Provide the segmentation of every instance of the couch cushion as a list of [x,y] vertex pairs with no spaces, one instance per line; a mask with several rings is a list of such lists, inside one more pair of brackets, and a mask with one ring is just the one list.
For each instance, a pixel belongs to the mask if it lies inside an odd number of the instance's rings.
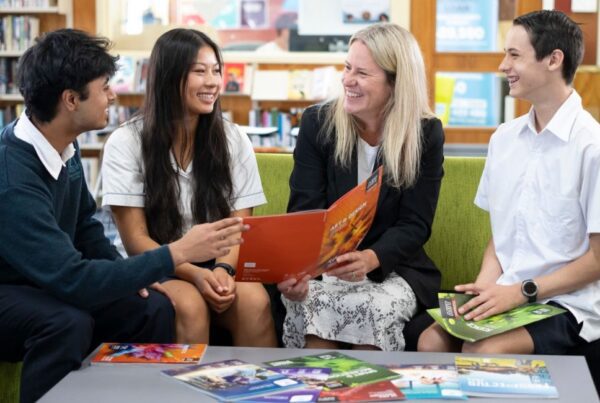
[[442,289],[452,289],[454,285],[474,281],[479,271],[484,250],[490,238],[491,233],[488,213],[475,206],[473,202],[485,162],[485,158],[462,157],[446,157],[444,164],[445,175],[443,180],[431,237],[425,246],[426,251],[442,272]]
[[0,362],[0,402],[7,403],[17,403],[19,400],[19,391],[21,368],[21,363]]
[[289,179],[293,166],[293,159],[291,154],[280,154],[258,153],[256,155],[263,188],[267,199],[267,204],[254,208],[254,215],[264,215],[281,214],[286,213],[289,196]]

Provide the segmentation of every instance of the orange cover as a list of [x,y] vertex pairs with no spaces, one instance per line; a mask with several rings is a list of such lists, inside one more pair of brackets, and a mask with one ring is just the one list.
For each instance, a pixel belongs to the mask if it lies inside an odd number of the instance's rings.
[[381,167],[365,181],[344,195],[326,210],[312,210],[287,214],[244,218],[244,223],[251,225],[249,230],[243,234],[244,241],[240,247],[236,277],[236,281],[271,283],[277,283],[292,277],[301,278],[307,274],[315,277],[336,266],[335,258],[348,252],[355,250],[368,231],[375,215],[383,173]]
[[198,363],[202,357],[206,349],[207,344],[162,344],[150,343],[146,344],[138,343],[103,343],[98,352],[91,362],[112,363],[178,363],[187,364]]

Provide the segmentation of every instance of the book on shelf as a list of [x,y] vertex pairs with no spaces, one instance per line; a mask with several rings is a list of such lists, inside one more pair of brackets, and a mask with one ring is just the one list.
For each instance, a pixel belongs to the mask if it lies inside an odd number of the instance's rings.
[[291,100],[308,100],[312,99],[311,89],[312,71],[310,70],[290,70],[288,77],[288,93],[287,98]]
[[38,17],[26,15],[7,15],[0,18],[0,50],[5,51],[24,51],[32,45],[33,45],[35,38],[39,36],[40,21]]
[[147,364],[152,363],[163,364],[167,363],[171,364],[189,364],[199,362],[206,350],[206,344],[169,344],[147,343],[102,343],[98,352],[92,359],[92,363],[142,363]]
[[250,230],[242,234],[243,242],[240,247],[236,277],[237,281],[277,283],[289,278],[315,277],[337,266],[336,257],[355,250],[369,230],[376,211],[383,173],[381,166],[370,177],[340,198],[327,209],[312,210],[279,215],[248,217],[243,222],[250,225]]
[[117,94],[122,93],[129,93],[134,92],[138,89],[134,90],[137,64],[134,57],[125,55],[126,56],[121,55],[117,62],[117,69],[110,81],[110,86]]
[[539,398],[558,398],[558,391],[553,383],[548,370],[544,361],[536,359],[493,358],[481,357],[456,356],[455,363],[458,373],[460,388],[469,396]]
[[253,70],[252,66],[244,63],[229,63],[225,62],[223,68],[223,72],[222,76],[223,80],[223,84],[222,88],[224,93],[229,94],[249,94],[252,84]]
[[398,375],[383,366],[369,363],[365,361],[336,352],[331,351],[319,354],[302,356],[293,358],[264,362],[268,367],[279,368],[294,368],[303,367],[330,368],[331,372],[327,380],[322,385],[324,391],[347,388],[387,381],[398,377]]
[[204,393],[220,400],[233,401],[285,391],[290,389],[304,387],[302,383],[277,372],[264,367],[238,360],[227,360],[218,362],[209,363],[161,371],[166,375],[186,384]]
[[341,73],[332,66],[324,66],[310,70],[306,69],[284,70],[256,70],[254,73],[254,80],[251,93],[252,100],[304,100],[316,102],[336,96],[340,87],[340,81]]
[[136,60],[136,67],[134,77],[134,82],[133,91],[136,92],[145,93],[148,76],[149,58],[141,58]]
[[489,317],[480,321],[465,320],[463,316],[458,313],[458,308],[471,299],[473,295],[450,293],[438,293],[440,308],[435,308],[426,310],[440,326],[453,336],[468,342],[474,342],[492,336],[506,332],[534,322],[548,318],[565,312],[565,310],[555,306],[546,304],[532,303],[520,306],[509,311]]
[[424,364],[413,364],[409,365],[387,365],[386,367],[400,376],[391,382],[401,390],[408,400],[417,399],[439,399],[462,400],[467,398],[460,388],[457,371],[454,365]]

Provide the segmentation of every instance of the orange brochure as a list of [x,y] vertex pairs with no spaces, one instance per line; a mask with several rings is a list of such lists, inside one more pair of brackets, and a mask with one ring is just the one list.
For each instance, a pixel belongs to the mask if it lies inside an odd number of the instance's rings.
[[366,180],[340,198],[326,210],[312,210],[279,215],[252,217],[244,218],[244,223],[251,225],[249,230],[243,234],[244,241],[240,247],[236,277],[236,281],[271,283],[277,283],[292,277],[299,279],[308,274],[312,278],[320,275],[336,266],[336,257],[355,250],[370,228],[376,211],[383,173],[381,167]]

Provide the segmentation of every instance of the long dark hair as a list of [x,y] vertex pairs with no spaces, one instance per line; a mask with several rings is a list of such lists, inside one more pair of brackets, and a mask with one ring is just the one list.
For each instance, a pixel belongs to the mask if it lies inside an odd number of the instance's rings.
[[[149,62],[146,94],[142,111],[143,121],[141,132],[142,156],[145,174],[145,216],[150,237],[161,244],[174,241],[182,235],[183,221],[178,202],[180,193],[176,170],[172,165],[170,158],[171,150],[177,133],[184,126],[184,119],[189,112],[186,107],[184,94],[190,69],[196,61],[199,49],[208,45],[214,51],[222,72],[222,59],[218,46],[206,35],[193,29],[173,29],[162,35],[153,47]],[[217,98],[212,113],[200,115],[194,136],[192,173],[193,179],[192,215],[195,223],[208,222],[229,216],[231,212],[230,202],[233,188],[230,167],[230,160],[227,141],[219,99]],[[185,142],[188,136],[184,136],[183,150],[187,149]]]

